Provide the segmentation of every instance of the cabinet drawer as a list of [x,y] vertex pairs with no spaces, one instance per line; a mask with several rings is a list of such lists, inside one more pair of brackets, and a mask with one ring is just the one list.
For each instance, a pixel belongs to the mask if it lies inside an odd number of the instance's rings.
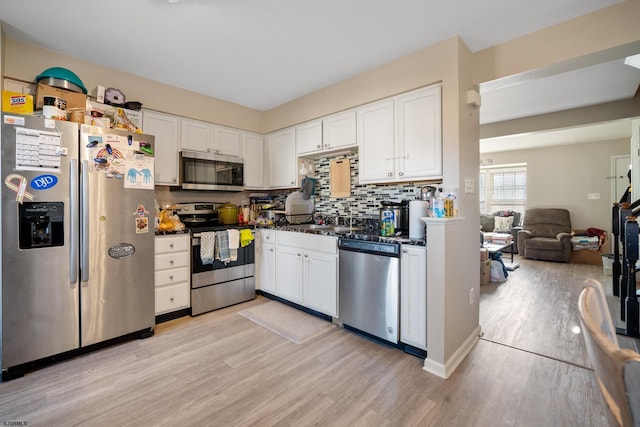
[[190,247],[190,239],[189,234],[186,234],[178,236],[157,236],[155,240],[155,254],[165,253],[169,253],[185,251],[189,251]]
[[155,272],[155,285],[156,287],[190,281],[190,276],[189,269],[185,267],[170,269],[158,271]]
[[259,232],[261,236],[263,242],[267,243],[267,242],[271,243],[275,243],[276,241],[276,230],[272,230],[262,229]]
[[337,254],[337,237],[329,236],[315,235],[307,233],[302,233],[294,231],[278,231],[277,244],[282,245],[295,247],[307,250],[313,250],[321,252],[325,252],[331,254]]
[[188,282],[162,287],[155,290],[155,313],[156,315],[174,311],[190,307],[190,290]]
[[166,269],[170,268],[187,267],[189,266],[189,252],[183,252],[179,253],[174,253],[155,255],[155,269],[158,270]]

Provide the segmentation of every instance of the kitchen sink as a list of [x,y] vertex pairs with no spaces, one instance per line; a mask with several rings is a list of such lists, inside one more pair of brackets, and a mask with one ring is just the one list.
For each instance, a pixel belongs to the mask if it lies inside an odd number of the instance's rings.
[[291,225],[288,227],[303,230],[328,230],[332,228],[332,226],[331,225],[319,224],[294,224],[296,225]]
[[337,233],[351,233],[362,230],[363,229],[359,227],[339,226],[332,226],[332,231],[333,231]]

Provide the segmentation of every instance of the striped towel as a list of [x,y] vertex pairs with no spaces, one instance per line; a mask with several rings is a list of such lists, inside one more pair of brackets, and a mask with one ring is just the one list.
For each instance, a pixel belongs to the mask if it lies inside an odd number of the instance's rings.
[[216,232],[216,243],[217,257],[221,262],[228,263],[230,260],[230,255],[228,234],[226,230],[224,231],[220,231]]
[[214,258],[214,250],[216,238],[216,232],[202,232],[200,239],[200,255],[201,261],[203,265],[213,264]]
[[237,255],[239,244],[239,231],[236,229],[228,229],[228,237],[230,253],[230,261],[237,261]]

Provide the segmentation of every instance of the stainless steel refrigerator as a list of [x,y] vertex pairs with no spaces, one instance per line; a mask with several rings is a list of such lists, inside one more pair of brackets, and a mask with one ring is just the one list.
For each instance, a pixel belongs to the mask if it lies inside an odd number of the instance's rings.
[[2,360],[3,378],[21,375],[28,364],[62,354],[73,354],[82,348],[131,334],[152,336],[154,324],[154,242],[153,137],[132,132],[87,126],[69,122],[49,120],[40,117],[3,114],[1,139],[2,205]]

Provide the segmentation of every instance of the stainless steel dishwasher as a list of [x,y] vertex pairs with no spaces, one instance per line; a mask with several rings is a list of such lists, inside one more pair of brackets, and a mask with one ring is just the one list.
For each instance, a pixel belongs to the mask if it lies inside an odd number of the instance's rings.
[[399,270],[400,244],[351,239],[347,238],[340,238],[338,243],[339,251],[339,320],[347,327],[361,331],[394,344],[399,344]]

